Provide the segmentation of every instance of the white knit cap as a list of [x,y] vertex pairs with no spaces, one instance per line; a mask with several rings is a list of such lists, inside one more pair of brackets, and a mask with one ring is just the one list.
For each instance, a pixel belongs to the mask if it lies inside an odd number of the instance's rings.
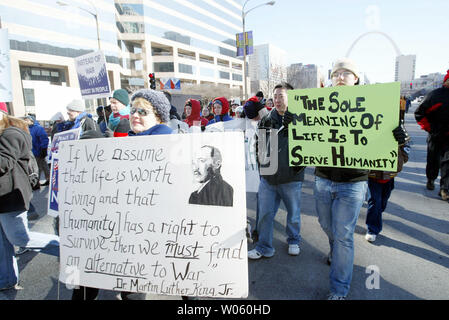
[[80,112],[84,112],[85,110],[85,104],[83,100],[74,99],[66,106],[67,110],[70,110]]

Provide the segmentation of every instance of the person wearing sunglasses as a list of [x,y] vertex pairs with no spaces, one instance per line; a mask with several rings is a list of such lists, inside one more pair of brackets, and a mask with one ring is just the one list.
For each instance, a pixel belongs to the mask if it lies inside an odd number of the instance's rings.
[[171,106],[168,100],[163,93],[148,89],[142,89],[135,92],[132,96],[131,100],[130,121],[131,131],[129,132],[129,136],[151,135],[166,134],[170,134],[174,131],[170,127],[166,125],[170,119],[170,110]]

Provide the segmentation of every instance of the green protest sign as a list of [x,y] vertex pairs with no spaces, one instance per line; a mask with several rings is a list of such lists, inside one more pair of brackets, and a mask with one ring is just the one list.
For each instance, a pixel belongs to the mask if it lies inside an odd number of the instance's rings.
[[288,110],[294,114],[294,120],[289,126],[289,149],[291,166],[308,166],[339,167],[391,171],[397,171],[398,145],[391,131],[399,125],[400,82],[393,83],[358,86],[344,86],[325,88],[292,90],[288,92]]

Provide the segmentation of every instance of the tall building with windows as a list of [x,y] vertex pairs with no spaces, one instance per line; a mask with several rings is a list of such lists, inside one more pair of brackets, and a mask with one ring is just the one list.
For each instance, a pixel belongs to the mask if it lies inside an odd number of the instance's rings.
[[275,85],[282,81],[287,81],[286,52],[283,50],[271,44],[254,45],[254,53],[249,56],[249,71],[248,73],[251,80],[251,93],[254,94],[261,89],[264,93],[270,97]]
[[[153,71],[157,78],[179,78],[183,87],[192,84],[210,84],[243,90],[243,60],[236,57],[235,34],[241,31],[241,4],[236,0],[91,0],[15,0],[11,1],[0,1],[0,11],[1,27],[8,29],[10,44],[10,54],[13,94],[12,108],[15,115],[21,116],[28,112],[35,112],[37,108],[45,108],[44,97],[50,102],[48,91],[53,93],[53,101],[60,97],[75,96],[79,87],[74,58],[98,49],[96,24],[94,14],[98,13],[98,26],[101,49],[105,55],[111,89],[124,88],[129,90],[148,86],[148,74]],[[92,110],[100,101],[88,100],[88,108]]]
[[296,63],[289,66],[287,71],[287,80],[295,89],[314,88],[318,88],[325,80],[322,74],[320,69],[317,65],[313,64],[309,64],[305,65],[301,63]]
[[416,55],[400,55],[396,57],[395,74],[395,81],[401,82],[401,86],[408,86],[415,77],[416,59]]
[[145,85],[147,72],[151,71],[155,73],[157,79],[177,78],[181,80],[181,87],[191,84],[210,84],[232,88],[243,88],[243,63],[241,59],[236,58],[235,34],[241,31],[241,6],[237,1],[231,0],[220,1],[216,0],[192,0],[188,1],[170,0],[115,0],[119,44],[122,54],[122,87],[128,84]]
[[[120,51],[117,45],[117,34],[115,22],[115,9],[113,1],[100,0],[94,2],[95,7],[86,1],[76,0],[66,1],[66,5],[62,5],[52,0],[17,0],[13,1],[0,1],[0,15],[2,27],[7,29],[10,43],[10,57],[13,95],[12,108],[13,114],[20,116],[28,112],[37,112],[36,108],[50,108],[50,103],[57,103],[57,97],[80,96],[75,90],[79,87],[74,58],[98,49],[96,22],[93,16],[88,12],[98,11],[99,32],[101,48],[105,55],[110,83],[112,88],[120,88]],[[92,107],[95,102],[91,100],[87,104]]]

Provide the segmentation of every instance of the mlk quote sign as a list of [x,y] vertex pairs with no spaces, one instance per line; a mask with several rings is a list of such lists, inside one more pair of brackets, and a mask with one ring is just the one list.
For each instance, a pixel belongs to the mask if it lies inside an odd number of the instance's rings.
[[288,110],[294,114],[294,119],[289,128],[289,139],[290,165],[297,166],[308,166],[339,167],[391,171],[397,171],[397,155],[398,145],[392,133],[399,123],[399,101],[400,83],[394,83],[358,86],[343,86],[327,88],[292,90],[288,92]]
[[233,298],[247,297],[248,293],[247,243],[245,234],[246,218],[244,134],[232,132],[130,137],[118,139],[98,139],[61,142],[59,146],[59,188],[58,197],[60,224],[60,241],[61,255],[60,280],[71,285],[80,285],[113,290],[155,294]]

